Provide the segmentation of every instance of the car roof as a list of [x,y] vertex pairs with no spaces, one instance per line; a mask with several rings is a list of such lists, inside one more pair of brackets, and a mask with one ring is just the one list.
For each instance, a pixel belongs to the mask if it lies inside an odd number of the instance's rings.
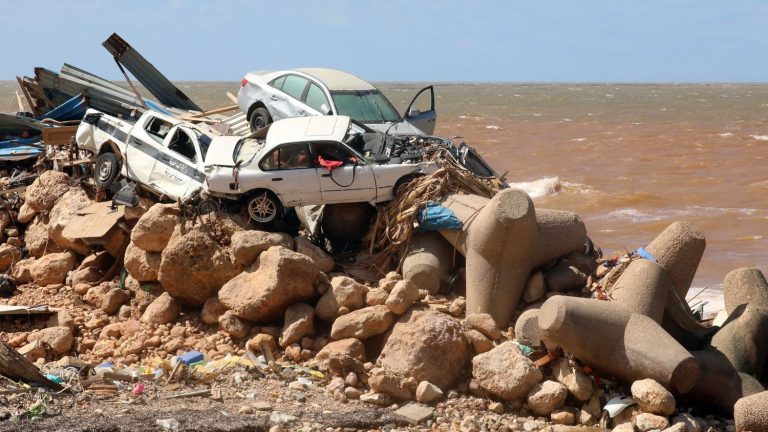
[[310,117],[298,117],[285,119],[277,121],[271,124],[266,139],[266,147],[271,147],[285,143],[313,141],[343,141],[346,135],[350,122],[350,118],[345,116],[312,116]]
[[377,90],[374,86],[368,82],[352,74],[338,70],[325,68],[299,68],[294,70],[311,76],[322,82],[330,91],[357,90]]

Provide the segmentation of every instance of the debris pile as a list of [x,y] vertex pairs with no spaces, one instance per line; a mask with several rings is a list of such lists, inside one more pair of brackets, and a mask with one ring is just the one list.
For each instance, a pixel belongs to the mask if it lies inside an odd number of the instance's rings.
[[[164,203],[142,194],[132,208],[105,200],[108,192],[94,187],[73,160],[66,172],[42,167],[26,190],[7,191],[1,212],[0,279],[0,343],[0,419],[38,419],[67,410],[67,396],[82,406],[107,398],[136,408],[179,399],[206,398],[226,406],[229,413],[281,428],[323,430],[327,427],[389,428],[395,425],[451,430],[535,430],[561,425],[626,430],[768,430],[764,387],[768,323],[768,283],[757,269],[736,269],[724,279],[725,312],[713,320],[694,314],[685,298],[705,247],[705,238],[693,225],[678,221],[643,248],[619,257],[604,258],[589,240],[584,222],[573,212],[538,209],[522,190],[494,188],[449,163],[432,175],[413,179],[396,199],[378,209],[363,249],[333,251],[307,227],[293,233],[259,231],[241,214],[190,212],[186,203]],[[151,102],[108,88],[112,85],[68,68],[54,80],[42,69],[35,79],[22,80],[37,111],[86,88],[91,96],[119,107],[146,108]],[[145,61],[119,38],[110,38],[107,49],[136,74]],[[181,92],[166,94],[169,82],[152,91],[170,109],[196,109]],[[171,430],[192,425],[190,420],[156,416],[156,426]],[[319,420],[332,408],[357,420]],[[139,80],[148,88],[160,81],[153,69]]]

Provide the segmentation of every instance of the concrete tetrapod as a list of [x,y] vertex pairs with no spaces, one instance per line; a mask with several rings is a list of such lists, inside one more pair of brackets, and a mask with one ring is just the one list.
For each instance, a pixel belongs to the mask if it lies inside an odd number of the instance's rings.
[[678,221],[670,225],[651,242],[645,249],[654,256],[659,264],[667,270],[672,285],[680,298],[685,299],[697,269],[706,246],[706,241],[703,234],[691,223],[683,221]]
[[646,316],[661,324],[668,295],[671,286],[665,269],[657,263],[646,259],[639,259],[631,262],[608,292],[610,298],[630,312]]
[[734,419],[737,432],[749,431],[754,432],[768,432],[768,390],[760,393],[742,398],[735,404],[734,411]]
[[554,296],[547,300],[539,310],[539,324],[543,339],[550,340],[596,369],[630,383],[640,379],[652,378],[671,391],[686,393],[695,386],[699,373],[699,367],[693,356],[651,319],[643,315],[632,313],[614,303],[600,300],[560,296]]
[[761,378],[768,356],[768,312],[751,305],[743,305],[737,307],[726,322],[712,338],[710,343],[711,348],[724,354],[737,371]]
[[426,290],[431,294],[435,294],[440,290],[442,280],[452,267],[455,250],[438,232],[416,232],[412,237],[402,263],[402,270],[403,278],[411,281],[420,289]]
[[741,304],[749,304],[763,309],[768,310],[768,282],[761,271],[756,268],[748,268],[744,267],[733,270],[726,275],[723,282],[723,286],[725,309],[729,315]]
[[471,195],[451,194],[444,200],[443,205],[451,209],[464,224],[461,231],[440,231],[443,236],[466,256],[466,313],[489,313],[499,326],[506,326],[510,319],[520,299],[531,270],[530,251],[536,246],[537,228],[534,207],[530,197],[523,191],[515,189],[506,189],[501,191],[483,205],[478,206],[485,199]]
[[538,226],[538,238],[532,262],[532,268],[538,268],[558,258],[569,255],[575,252],[583,252],[587,238],[586,228],[581,218],[573,212],[560,210],[536,209],[536,218]]
[[704,350],[700,351],[690,351],[699,364],[700,368],[699,378],[695,386],[687,395],[706,405],[718,408],[728,414],[732,413],[734,405],[739,398],[764,391],[762,385],[752,376],[738,372],[723,353],[712,350]]

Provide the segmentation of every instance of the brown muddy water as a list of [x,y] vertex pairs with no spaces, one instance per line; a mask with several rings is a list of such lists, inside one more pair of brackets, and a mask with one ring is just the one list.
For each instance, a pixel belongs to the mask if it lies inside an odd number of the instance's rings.
[[[591,237],[608,256],[648,244],[660,231],[676,220],[690,220],[706,234],[707,247],[693,286],[717,288],[728,271],[741,266],[753,266],[768,272],[768,85],[760,85],[510,84],[437,84],[435,85],[438,120],[436,135],[456,136],[472,145],[501,173],[506,172],[508,182],[529,192],[538,207],[572,210],[581,215]],[[238,83],[188,83],[180,83],[182,90],[207,109],[230,104],[224,92],[237,93]],[[422,84],[386,83],[379,85],[401,112]],[[0,110],[8,110],[16,82],[0,82]]]

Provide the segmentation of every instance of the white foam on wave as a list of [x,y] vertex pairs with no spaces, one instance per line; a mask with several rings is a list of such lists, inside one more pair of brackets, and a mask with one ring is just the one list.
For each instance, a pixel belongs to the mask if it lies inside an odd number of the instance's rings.
[[726,133],[719,133],[718,136],[723,137],[730,137],[734,135],[735,134],[728,132],[724,132]]
[[496,125],[488,125],[484,128],[494,130],[499,130],[502,128]]
[[580,142],[586,141],[588,139],[586,138],[573,138],[575,139],[571,139],[571,141]]
[[722,283],[704,287],[691,287],[686,296],[686,300],[690,306],[694,308],[703,303],[704,319],[712,318],[720,312],[725,309]]
[[750,135],[751,138],[756,140],[763,141],[768,141],[768,135]]
[[764,217],[768,218],[768,211],[760,209],[750,208],[727,208],[703,206],[689,206],[679,209],[673,209],[641,210],[634,208],[621,208],[593,218],[599,220],[625,220],[634,223],[645,223],[662,221],[667,220],[674,220],[684,217],[695,217],[700,218],[730,216],[739,217],[743,216],[756,217]]
[[540,179],[528,182],[509,183],[510,188],[520,189],[524,191],[532,198],[536,198],[544,196],[557,194],[561,189],[562,185],[558,177],[546,177]]

